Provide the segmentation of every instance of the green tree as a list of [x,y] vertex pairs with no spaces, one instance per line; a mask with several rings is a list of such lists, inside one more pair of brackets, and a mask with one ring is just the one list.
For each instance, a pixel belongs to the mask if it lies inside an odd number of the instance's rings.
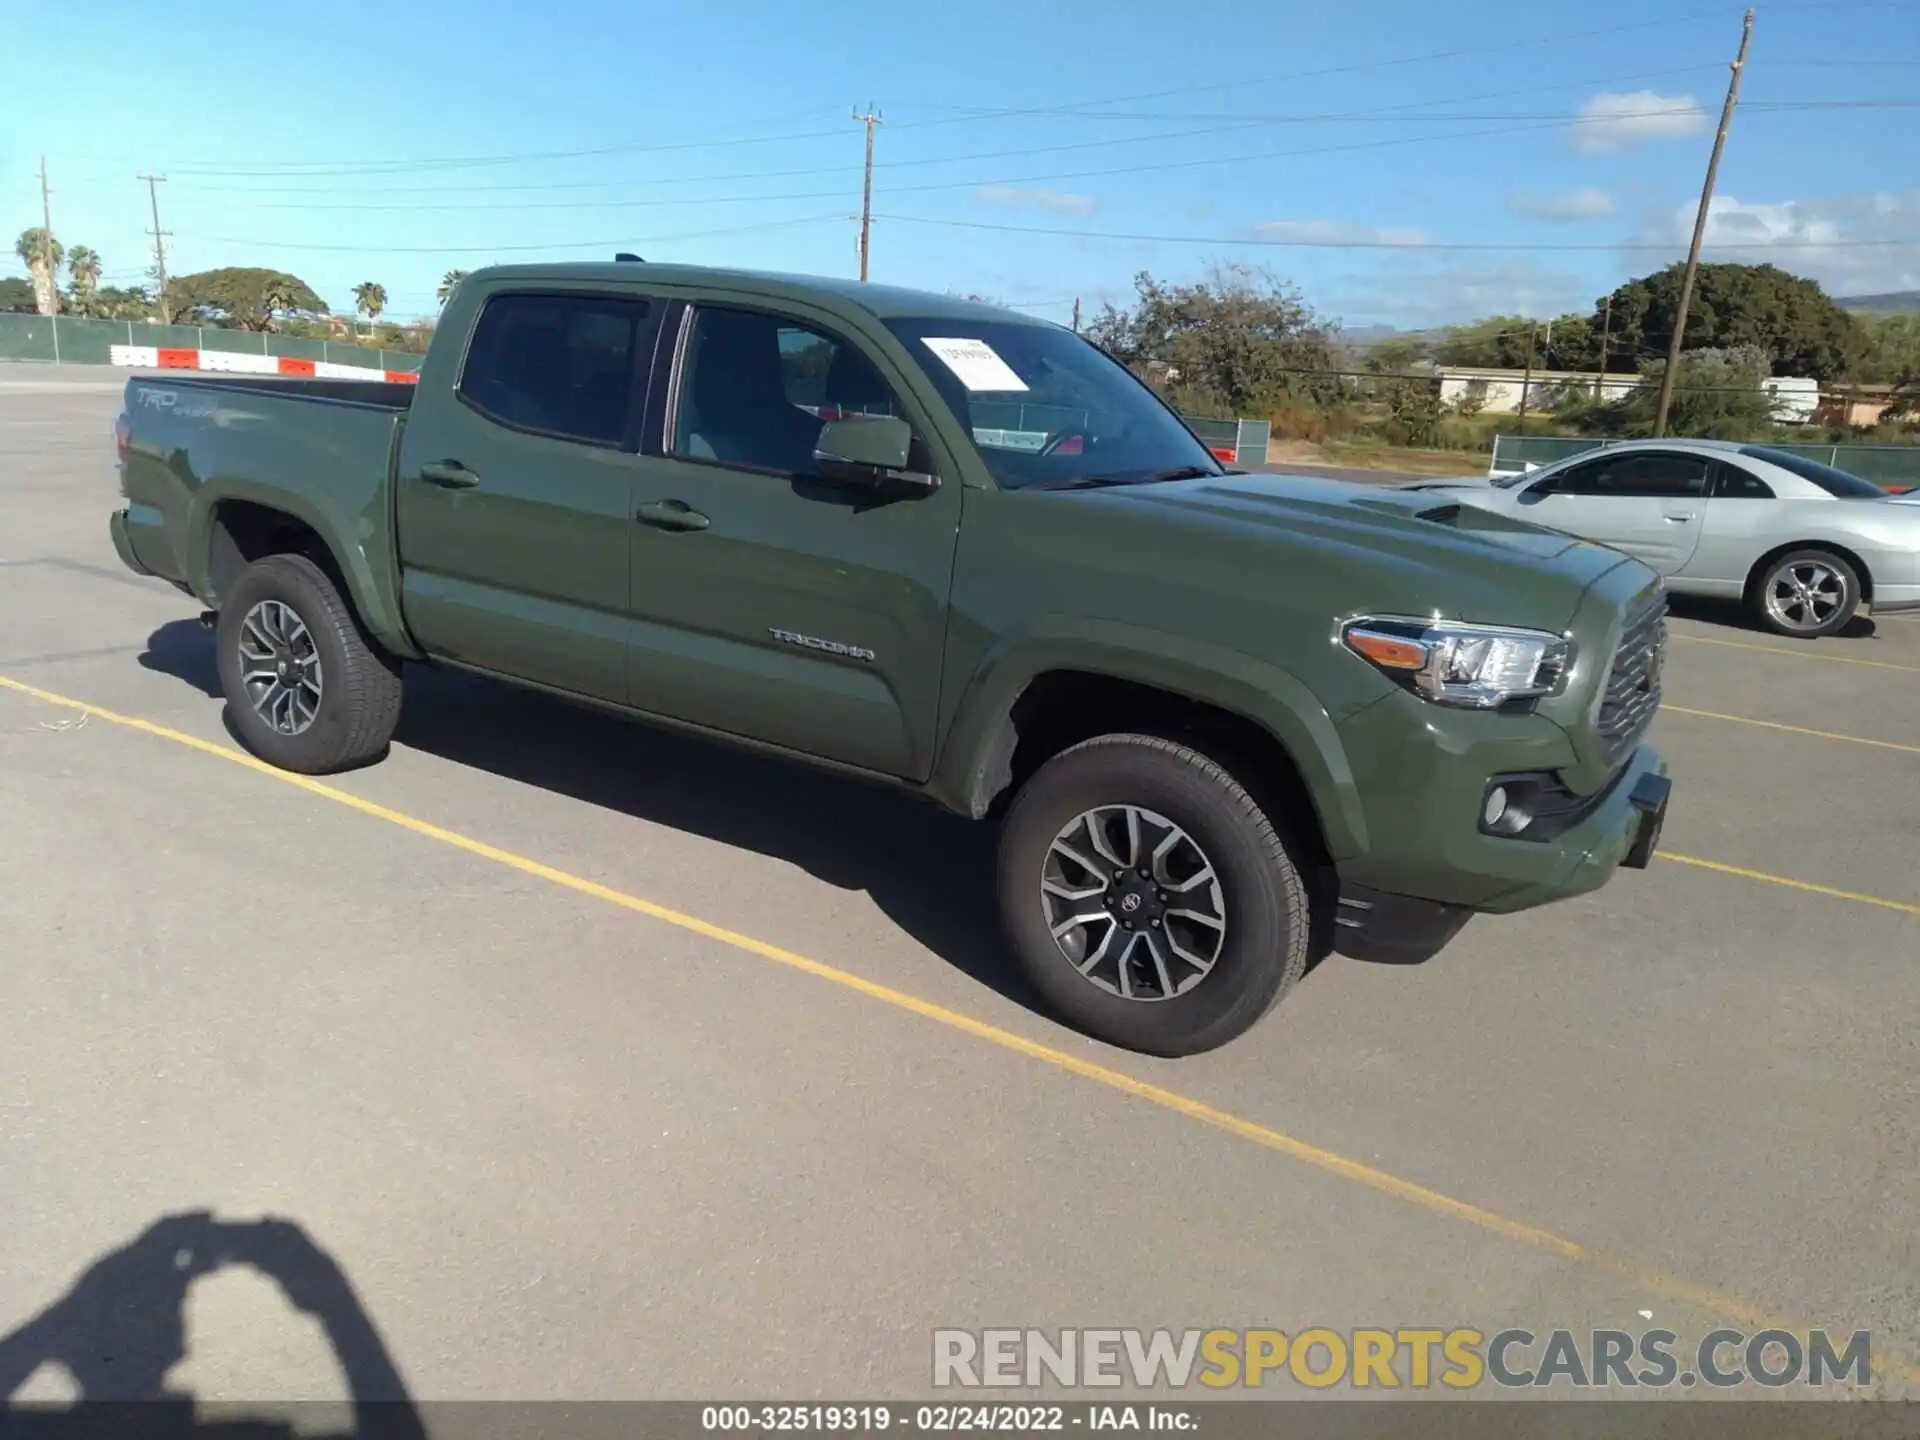
[[[1683,351],[1669,413],[1668,432],[1676,437],[1751,440],[1769,438],[1775,423],[1773,400],[1762,387],[1770,372],[1767,352],[1756,346]],[[1619,401],[1561,410],[1560,414],[1573,428],[1609,435],[1642,436],[1651,434],[1665,361],[1648,361],[1637,386]]]
[[1525,362],[1528,330],[1531,326],[1537,332],[1542,322],[1523,315],[1491,316],[1465,325],[1449,327],[1441,333],[1433,347],[1434,359],[1442,365],[1511,369],[1523,368]]
[[1135,369],[1167,367],[1169,393],[1181,406],[1247,415],[1269,411],[1283,399],[1306,399],[1315,404],[1332,404],[1338,397],[1340,384],[1335,346],[1335,324],[1311,311],[1295,289],[1265,271],[1238,265],[1217,265],[1203,282],[1169,286],[1143,271],[1135,277],[1136,301],[1126,311],[1109,304],[1086,326],[1086,336]]
[[1896,313],[1887,315],[1862,317],[1872,349],[1870,357],[1861,368],[1858,378],[1869,383],[1897,384],[1903,375],[1920,374],[1920,313]]
[[27,267],[37,302],[37,313],[48,316],[58,312],[58,272],[64,260],[64,248],[56,237],[50,237],[44,227],[31,227],[21,233],[16,242],[16,254]]
[[146,320],[154,307],[150,293],[145,287],[101,287],[93,296],[91,314],[97,318],[125,320]]
[[446,272],[436,291],[437,302],[442,306],[446,304],[459,284],[467,277],[468,271],[457,269]]
[[[1849,377],[1869,360],[1873,343],[1859,319],[1836,304],[1817,284],[1770,265],[1701,264],[1689,308],[1684,344],[1687,349],[1756,347],[1766,353],[1773,374],[1831,381]],[[1670,345],[1684,266],[1676,264],[1621,286],[1610,295],[1612,341],[1620,357],[1662,358]],[[1593,325],[1601,323],[1601,309],[1596,308]]]
[[353,292],[356,309],[367,318],[370,330],[386,308],[388,297],[384,287],[374,282],[368,281],[355,286]]
[[95,305],[102,268],[100,255],[90,247],[76,244],[66,255],[70,289],[69,296],[74,312],[83,316],[93,316],[96,312]]
[[304,281],[288,273],[268,269],[232,267],[177,277],[170,281],[162,303],[166,319],[174,323],[208,323],[252,331],[273,331],[288,317],[309,317],[328,314],[328,307]]
[[0,312],[11,313],[38,313],[38,299],[33,283],[29,280],[13,277],[0,278]]

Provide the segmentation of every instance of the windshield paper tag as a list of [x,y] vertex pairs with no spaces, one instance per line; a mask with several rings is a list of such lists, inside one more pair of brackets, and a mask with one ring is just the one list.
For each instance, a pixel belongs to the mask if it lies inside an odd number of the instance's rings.
[[923,338],[923,342],[960,380],[970,392],[1026,392],[1029,388],[995,350],[982,340],[967,338]]

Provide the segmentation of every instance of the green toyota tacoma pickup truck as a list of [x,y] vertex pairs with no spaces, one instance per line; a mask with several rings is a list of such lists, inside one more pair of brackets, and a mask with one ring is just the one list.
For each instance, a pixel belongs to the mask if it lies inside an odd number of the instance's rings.
[[878,285],[638,263],[504,266],[473,273],[448,303],[416,384],[168,376],[130,379],[116,433],[124,504],[109,523],[122,562],[197,597],[212,628],[233,730],[259,758],[304,774],[337,771],[381,756],[401,710],[403,661],[455,667],[842,770],[1000,825],[997,903],[1010,953],[1061,1019],[1114,1044],[1166,1056],[1212,1049],[1250,1028],[1326,950],[1382,961],[1425,960],[1477,912],[1512,912],[1584,893],[1650,858],[1668,803],[1666,764],[1642,738],[1659,702],[1666,600],[1656,573],[1619,552],[1430,495],[1230,470],[1129,370],[1067,329],[983,305]]

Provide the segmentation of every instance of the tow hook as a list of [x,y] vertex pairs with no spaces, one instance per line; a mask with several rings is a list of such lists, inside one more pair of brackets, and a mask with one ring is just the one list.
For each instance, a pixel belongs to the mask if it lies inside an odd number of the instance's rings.
[[213,610],[207,610],[200,613],[198,617],[198,622],[202,629],[212,631],[217,627],[218,612]]

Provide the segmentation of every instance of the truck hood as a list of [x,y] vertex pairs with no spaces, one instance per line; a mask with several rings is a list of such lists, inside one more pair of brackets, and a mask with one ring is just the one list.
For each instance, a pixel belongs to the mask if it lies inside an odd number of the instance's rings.
[[1561,627],[1572,617],[1582,595],[1602,576],[1631,560],[1619,551],[1454,500],[1444,492],[1357,485],[1325,478],[1235,473],[1224,477],[1128,487],[1089,494],[1176,522],[1237,535],[1284,562],[1286,573],[1307,569],[1338,575],[1342,592],[1368,594],[1365,605],[1477,622]]

